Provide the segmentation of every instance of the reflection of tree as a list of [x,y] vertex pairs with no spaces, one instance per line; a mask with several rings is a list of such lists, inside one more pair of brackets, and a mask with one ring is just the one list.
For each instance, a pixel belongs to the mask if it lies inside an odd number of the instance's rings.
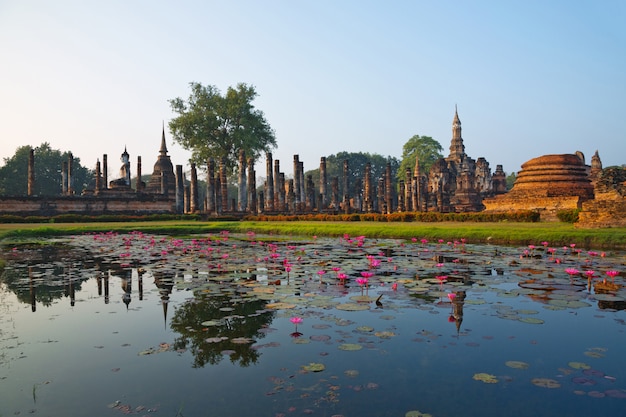
[[47,307],[57,299],[69,296],[71,305],[73,305],[75,293],[81,290],[81,284],[90,278],[76,274],[81,270],[80,262],[72,259],[76,255],[72,256],[71,251],[68,247],[61,245],[46,245],[46,246],[31,248],[27,246],[21,247],[17,255],[12,257],[12,267],[3,269],[0,279],[6,284],[8,289],[14,292],[20,302],[33,305],[31,310],[35,311],[37,303]]
[[[220,362],[223,356],[222,351],[231,350],[230,361],[245,367],[257,362],[259,355],[258,351],[251,348],[251,343],[233,343],[232,338],[245,338],[256,339],[264,337],[260,329],[269,325],[274,317],[274,312],[256,312],[264,309],[266,302],[262,300],[244,300],[232,303],[229,295],[208,295],[196,294],[194,300],[186,303],[176,309],[171,324],[172,329],[181,335],[174,341],[174,349],[189,349],[194,355],[194,367],[202,367],[207,364],[216,364]],[[201,323],[210,320],[220,321],[220,325],[203,327]],[[212,338],[228,338],[214,343],[206,342]],[[223,311],[224,306],[229,306],[232,311]]]

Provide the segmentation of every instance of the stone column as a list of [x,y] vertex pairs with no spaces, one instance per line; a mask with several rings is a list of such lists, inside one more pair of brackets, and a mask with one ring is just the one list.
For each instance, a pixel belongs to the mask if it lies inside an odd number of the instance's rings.
[[29,151],[28,168],[27,192],[28,197],[34,195],[35,179],[35,171],[34,173],[35,168],[34,163],[35,165],[34,158],[34,149],[31,148]]
[[337,210],[339,207],[339,178],[336,176],[331,179],[331,202],[330,204],[333,209]]
[[101,175],[101,165],[99,159],[98,159],[96,164],[95,181],[95,188],[94,192],[97,196],[99,194],[102,187],[101,180],[102,180]]
[[279,173],[278,180],[279,178],[279,187],[278,198],[279,202],[278,206],[280,211],[287,211],[286,202],[286,190],[285,177],[284,173]]
[[239,156],[238,189],[238,208],[237,206],[239,212],[247,212],[247,191],[246,162],[245,153],[243,149],[239,149]]
[[248,179],[247,183],[248,187],[248,211],[253,214],[257,214],[257,205],[256,182],[256,175],[254,167],[254,159],[250,156],[247,161],[248,169]]
[[266,198],[266,211],[274,211],[275,194],[275,189],[273,168],[272,153],[268,152],[266,154],[266,185],[267,189]]
[[306,190],[304,172],[304,165],[303,161],[299,161],[299,168],[298,170],[300,178],[300,211],[304,211],[306,207]]
[[405,211],[405,195],[406,189],[404,180],[400,180],[399,183],[399,189],[400,189],[398,197],[398,211],[401,212]]
[[342,195],[343,193],[342,199],[344,206],[344,210],[348,211],[350,203],[349,198],[350,200],[349,191],[349,164],[348,160],[344,160],[343,165],[343,170]]
[[190,201],[190,187],[187,183],[184,186],[184,213],[190,213],[191,208]]
[[385,200],[387,208],[387,213],[393,213],[393,192],[392,187],[391,168],[391,164],[387,163],[385,171]]
[[73,183],[73,155],[70,151],[68,158],[67,179],[67,191],[68,195],[72,195],[74,194]]
[[320,211],[327,207],[327,179],[326,160],[325,156],[320,158],[319,179],[319,193],[321,197],[321,205],[318,207]]
[[385,196],[386,195],[385,190],[385,178],[383,177],[384,178],[379,178],[378,182],[377,193],[377,207],[378,205],[377,211],[378,211],[383,214],[387,212]]
[[292,212],[292,213],[296,212],[296,197],[294,191],[294,179],[290,179],[288,182],[288,189],[286,198],[288,207],[287,211]]
[[196,213],[199,211],[198,202],[197,173],[196,164],[191,162],[190,187],[190,213]]
[[222,212],[228,212],[228,188],[226,166],[226,162],[224,157],[220,158],[219,167],[220,186],[220,190],[222,207]]
[[176,169],[175,173],[176,177],[176,188],[175,205],[177,214],[184,214],[184,188],[183,165],[176,165]]
[[316,205],[315,198],[316,193],[315,191],[315,187],[313,182],[312,175],[308,175],[307,178],[306,185],[307,183],[306,190],[306,194],[307,198],[306,207],[307,211],[312,211],[314,210]]
[[107,158],[108,160],[107,154],[103,154],[103,160],[102,164],[103,170],[103,187],[104,189],[108,189],[108,165]]
[[281,187],[281,181],[280,164],[279,160],[274,160],[274,193],[275,191],[274,200],[274,211],[284,211],[284,175],[282,181],[282,190]]
[[68,165],[67,161],[63,161],[62,164],[61,171],[62,191],[62,195],[66,195],[68,194],[67,181],[67,175]]
[[414,211],[412,203],[412,173],[410,168],[407,168],[405,174],[405,178],[404,185],[405,183],[404,202],[404,208],[407,212]]
[[143,186],[141,178],[142,174],[142,165],[141,156],[137,156],[137,166],[136,171],[137,169],[136,186],[136,192],[140,194],[143,190]]
[[300,167],[299,160],[299,155],[294,155],[293,158],[293,197],[294,203],[293,207],[294,212],[298,212],[300,208],[301,197],[300,192],[301,187],[300,186],[300,175],[299,171]]
[[364,211],[369,212],[373,212],[373,199],[372,190],[371,167],[371,163],[367,162],[365,166],[364,175]]
[[213,214],[216,212],[216,206],[215,183],[215,162],[213,158],[209,158],[207,162],[207,166],[206,197],[207,201],[206,205],[206,209],[208,213]]
[[214,180],[215,190],[215,214],[221,214],[222,212],[222,203],[221,188],[221,184],[219,175],[217,175]]

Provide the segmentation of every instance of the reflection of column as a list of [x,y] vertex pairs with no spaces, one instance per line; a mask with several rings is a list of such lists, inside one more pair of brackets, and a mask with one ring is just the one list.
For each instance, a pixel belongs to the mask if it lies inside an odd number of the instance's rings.
[[450,317],[450,321],[454,321],[457,331],[457,335],[459,334],[461,325],[463,320],[463,312],[464,302],[466,295],[466,291],[458,291],[453,293],[456,295],[452,301],[452,314]]
[[102,296],[102,279],[101,272],[99,272],[96,278],[97,284],[98,296]]
[[33,278],[32,267],[28,266],[29,280],[30,297],[31,303],[31,311],[34,312],[36,311],[36,288],[33,282]]
[[107,273],[104,277],[104,298],[105,304],[108,304],[109,302],[109,273]]
[[142,301],[143,299],[143,277],[140,270],[139,272],[138,270],[138,282],[139,300]]

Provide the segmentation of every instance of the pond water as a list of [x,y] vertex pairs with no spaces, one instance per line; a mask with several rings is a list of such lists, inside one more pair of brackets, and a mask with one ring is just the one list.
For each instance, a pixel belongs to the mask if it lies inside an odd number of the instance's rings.
[[360,237],[327,238],[215,234],[181,239],[137,233],[106,233],[76,236],[45,245],[2,248],[8,263],[0,278],[0,416],[19,415],[62,416],[303,416],[556,416],[623,415],[626,405],[626,368],[622,363],[626,338],[626,293],[623,286],[625,253],[581,250],[573,246],[552,249],[547,242],[526,248],[472,245],[461,240],[453,242],[406,241]]

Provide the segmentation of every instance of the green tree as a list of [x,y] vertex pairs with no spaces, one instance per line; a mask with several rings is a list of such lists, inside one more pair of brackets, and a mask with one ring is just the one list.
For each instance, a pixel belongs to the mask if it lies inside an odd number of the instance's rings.
[[[63,152],[51,148],[49,143],[45,142],[34,149],[35,162],[34,167],[35,185],[33,195],[60,195],[62,191],[62,185],[61,170],[63,162],[67,162],[69,158],[69,152]],[[0,169],[0,194],[4,195],[23,196],[27,195],[28,187],[28,162],[31,146],[20,146],[12,157],[4,159],[4,164]],[[80,159],[76,157],[73,159],[72,184],[76,194],[80,194],[85,188],[93,187],[94,179],[94,172],[80,165]]]
[[515,172],[511,172],[507,177],[506,175],[506,187],[507,191],[511,190],[516,180],[516,174]]
[[404,180],[406,176],[406,169],[409,168],[413,172],[415,166],[416,158],[419,158],[420,167],[422,172],[428,172],[433,163],[438,159],[443,157],[442,153],[443,149],[439,142],[428,136],[413,135],[404,145],[401,161],[397,174],[397,180]]
[[[343,165],[345,160],[347,160],[349,169],[348,192],[351,196],[355,194],[354,184],[357,180],[364,181],[365,166],[369,162],[371,166],[371,177],[375,186],[377,180],[383,177],[387,164],[391,163],[392,178],[396,175],[400,162],[397,158],[389,156],[385,157],[381,155],[360,152],[356,153],[343,151],[326,157],[326,167],[327,177],[329,184],[328,190],[330,191],[330,182],[333,177],[339,177],[339,193],[340,197],[344,195],[343,184]],[[305,172],[305,179],[310,174],[316,189],[319,189],[319,168]]]
[[262,111],[255,108],[252,103],[257,94],[254,87],[241,83],[234,88],[230,87],[223,96],[215,86],[204,86],[199,83],[190,83],[191,93],[186,101],[180,98],[169,100],[172,110],[178,115],[169,122],[169,127],[175,140],[184,148],[192,152],[191,161],[196,163],[198,167],[204,167],[208,158],[212,157],[217,161],[223,157],[227,163],[228,172],[232,173],[237,165],[239,150],[243,149],[247,157],[258,158],[261,154],[269,151],[276,146],[275,134],[266,120]]

